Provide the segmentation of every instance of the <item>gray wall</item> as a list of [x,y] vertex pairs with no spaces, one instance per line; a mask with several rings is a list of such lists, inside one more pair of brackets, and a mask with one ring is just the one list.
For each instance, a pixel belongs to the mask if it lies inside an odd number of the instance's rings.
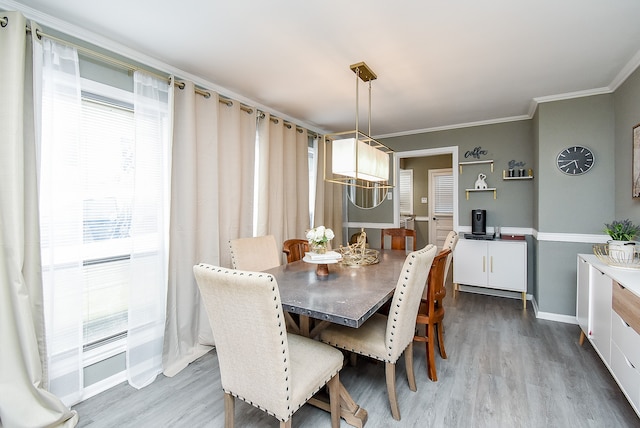
[[[536,145],[538,157],[537,198],[537,230],[540,236],[545,233],[566,234],[602,234],[603,224],[614,219],[614,125],[613,94],[608,94],[541,104],[538,108],[537,121],[538,128]],[[537,264],[535,297],[540,311],[556,314],[575,315],[576,277],[576,263],[577,253],[592,253],[591,244],[564,242],[560,238],[538,239],[535,253]],[[559,171],[555,164],[557,155],[562,149],[573,145],[584,145],[593,151],[595,159],[593,168],[586,175],[568,176]]]
[[[471,226],[471,209],[487,209],[487,226],[531,227],[533,212],[533,180],[521,181],[502,181],[502,170],[507,168],[510,160],[525,162],[525,169],[533,168],[535,174],[533,151],[532,124],[531,119],[504,123],[388,138],[381,141],[397,152],[454,146],[458,146],[459,162],[474,160],[470,157],[465,158],[465,153],[479,146],[488,153],[481,156],[480,160],[494,159],[494,172],[491,174],[489,164],[465,166],[459,178],[459,221],[461,226]],[[465,188],[472,188],[480,172],[486,173],[487,177],[486,181],[489,186],[497,188],[497,199],[494,201],[492,192],[482,193],[472,193],[466,201]]]
[[[476,208],[487,209],[488,226],[533,228],[543,239],[528,238],[531,258],[528,292],[534,295],[540,311],[555,314],[573,316],[575,311],[576,254],[591,252],[591,243],[573,242],[570,234],[602,234],[603,223],[619,218],[630,218],[640,224],[640,200],[631,199],[631,128],[640,121],[640,74],[636,72],[614,93],[540,104],[532,120],[528,120],[387,138],[382,141],[397,152],[453,146],[458,146],[459,161],[465,161],[465,153],[479,147],[488,152],[481,159],[494,159],[495,172],[490,173],[488,165],[465,166],[459,178],[459,219],[461,226],[470,226],[470,210]],[[555,162],[559,150],[572,145],[584,145],[595,151],[596,163],[590,173],[575,177],[566,176],[557,169]],[[507,168],[509,160],[524,161],[526,169],[533,168],[535,179],[528,181],[502,181],[502,170]],[[495,202],[491,193],[472,193],[467,202],[464,188],[471,188],[479,172],[486,172],[488,186],[498,188]]]
[[615,219],[631,218],[635,223],[640,223],[640,198],[631,198],[632,175],[631,171],[632,159],[632,128],[640,122],[640,79],[640,71],[636,70],[615,93],[614,100],[615,123]]

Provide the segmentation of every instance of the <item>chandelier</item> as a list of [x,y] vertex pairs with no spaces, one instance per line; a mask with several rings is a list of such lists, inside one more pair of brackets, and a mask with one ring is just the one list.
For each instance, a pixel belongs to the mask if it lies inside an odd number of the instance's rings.
[[[377,79],[376,74],[363,62],[352,64],[349,68],[356,74],[356,118],[354,130],[323,135],[324,153],[324,181],[345,185],[371,189],[388,189],[394,187],[389,184],[391,157],[393,151],[371,137],[371,81]],[[368,84],[369,101],[368,118],[368,133],[362,132],[359,128],[359,92],[360,80]],[[330,165],[327,164],[329,155],[331,160]]]

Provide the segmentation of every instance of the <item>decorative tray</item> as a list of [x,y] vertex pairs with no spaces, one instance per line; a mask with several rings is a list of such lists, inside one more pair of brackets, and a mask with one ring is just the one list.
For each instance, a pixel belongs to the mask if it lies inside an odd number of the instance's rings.
[[640,253],[637,249],[628,255],[624,255],[619,251],[609,251],[609,244],[593,244],[593,252],[600,261],[610,266],[618,268],[635,270],[640,269]]

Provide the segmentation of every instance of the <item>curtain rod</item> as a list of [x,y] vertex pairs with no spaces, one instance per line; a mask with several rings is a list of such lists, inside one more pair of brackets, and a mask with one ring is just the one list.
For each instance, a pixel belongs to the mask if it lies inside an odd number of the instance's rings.
[[[169,84],[171,78],[167,75],[162,75],[132,64],[117,59],[74,43],[51,35],[43,32],[40,29],[36,28],[35,33],[39,40],[43,37],[45,37],[57,42],[74,48],[78,51],[88,56],[91,56],[107,63],[117,66],[126,70],[135,71],[139,70],[152,75],[159,79],[164,80]],[[29,27],[25,27],[29,33],[33,30]]]
[[[74,43],[48,34],[37,28],[36,27],[35,33],[39,40],[44,37],[65,45],[72,47],[86,55],[91,56],[103,61],[127,70],[136,71],[140,70],[152,75],[162,80],[166,80],[170,84],[170,76],[166,75],[161,75],[138,66],[125,62]],[[195,87],[195,92],[207,98],[211,96],[210,92]],[[219,95],[219,102],[230,105],[235,101]],[[299,133],[306,129],[283,120],[284,125],[288,127],[295,126]],[[241,110],[251,114],[254,112],[252,107],[241,104]],[[5,27],[8,23],[8,17],[0,17],[0,26]],[[184,82],[175,81],[175,85],[182,89],[184,88],[185,84]],[[310,135],[319,137],[320,135],[312,131],[306,130]],[[279,118],[275,117],[269,119],[274,123],[278,123]],[[31,28],[27,26],[25,31],[32,32]],[[264,117],[265,113],[260,111],[259,116]]]

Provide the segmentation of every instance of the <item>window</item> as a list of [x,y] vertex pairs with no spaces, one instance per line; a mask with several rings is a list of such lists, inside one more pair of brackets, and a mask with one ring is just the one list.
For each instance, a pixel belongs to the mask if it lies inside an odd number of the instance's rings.
[[410,216],[413,215],[413,169],[399,169],[399,181],[400,203],[400,215],[406,215]]
[[316,190],[317,172],[318,164],[316,160],[318,149],[318,140],[309,136],[308,153],[309,186],[309,199],[310,227],[313,227],[314,223],[314,218],[316,195]]
[[435,175],[434,192],[435,193],[433,202],[434,214],[446,214],[453,215],[453,175]]
[[129,240],[132,206],[134,176],[133,163],[134,120],[132,106],[122,99],[107,98],[83,91],[82,104],[81,143],[83,167],[83,241],[85,248],[85,257],[83,263],[83,273],[85,281],[85,293],[83,319],[83,343],[86,348],[123,335],[127,329],[129,262],[131,247]]

